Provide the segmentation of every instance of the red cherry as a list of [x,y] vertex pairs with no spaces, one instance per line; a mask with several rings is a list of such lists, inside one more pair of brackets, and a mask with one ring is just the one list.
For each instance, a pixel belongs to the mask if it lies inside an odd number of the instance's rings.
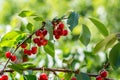
[[76,77],[72,77],[71,80],[77,80]]
[[39,77],[39,79],[37,80],[48,80],[48,77],[46,73],[42,73]]
[[26,42],[25,44],[24,42],[22,45],[21,43],[21,48],[26,48],[27,46]]
[[33,54],[32,53],[31,50],[24,49],[24,54],[29,55]]
[[64,28],[64,24],[61,22],[58,27],[58,28],[63,29]]
[[96,80],[102,80],[102,77],[98,75],[96,78]]
[[39,42],[39,38],[34,38],[33,41],[34,43],[38,43]]
[[7,51],[9,52],[6,52],[5,56],[7,57],[5,58],[10,58],[11,56],[11,52]]
[[55,35],[55,38],[58,39],[61,37],[59,35]]
[[42,34],[40,30],[37,30],[35,33],[36,36],[40,36],[38,35]]
[[102,70],[100,73],[101,77],[107,77],[107,71],[106,70]]
[[11,61],[15,62],[14,61],[16,60],[16,56],[14,55],[11,56]]
[[1,80],[8,80],[8,76],[6,75],[2,75],[1,78]]
[[54,30],[53,33],[54,35],[58,35],[58,34],[57,30]]
[[63,35],[63,29],[57,29],[57,35]]
[[37,52],[37,47],[34,46],[34,48],[33,46],[31,50],[32,54],[36,54]]
[[47,30],[44,29],[42,33],[45,37],[47,34]]
[[63,30],[63,36],[67,36],[68,32],[68,30]]
[[43,39],[41,41],[41,45],[43,46],[47,45],[48,41],[49,40]]

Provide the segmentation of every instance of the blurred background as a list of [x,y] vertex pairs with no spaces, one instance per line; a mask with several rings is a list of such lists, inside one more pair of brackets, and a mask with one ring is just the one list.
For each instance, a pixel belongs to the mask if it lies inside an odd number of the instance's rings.
[[[79,23],[79,25],[75,27],[72,33],[72,37],[69,33],[69,35],[67,38],[63,38],[57,42],[56,43],[55,47],[56,49],[56,58],[55,60],[53,59],[48,55],[47,56],[42,53],[38,53],[45,57],[43,57],[39,56],[39,58],[35,60],[31,57],[31,61],[39,63],[39,66],[41,66],[45,64],[49,67],[61,67],[59,68],[65,67],[69,68],[69,64],[71,64],[72,64],[72,69],[82,68],[81,69],[81,71],[91,73],[98,73],[100,69],[101,69],[103,65],[107,60],[108,56],[107,52],[101,52],[96,55],[93,54],[92,51],[96,43],[103,39],[103,36],[99,34],[99,31],[94,26],[88,18],[92,17],[96,18],[102,22],[104,24],[105,24],[110,33],[115,33],[120,31],[120,0],[0,0],[0,39],[6,33],[12,30],[21,30],[21,22],[27,22],[25,18],[21,18],[17,15],[22,11],[25,10],[29,10],[34,12],[45,19],[51,20],[55,17],[57,16],[60,17],[64,15],[65,14],[69,13],[69,11],[73,11],[77,12],[80,16]],[[81,24],[85,23],[89,28],[92,34],[92,38],[90,44],[86,47],[83,46],[77,39],[81,31]],[[109,77],[114,79],[116,80],[120,80],[120,75],[119,77],[120,71],[113,71],[112,68],[110,68],[108,69],[109,73]],[[1,58],[4,62],[5,60],[2,54],[5,54],[3,53],[9,49],[0,48],[1,53],[0,54],[0,60]],[[35,28],[36,29],[37,29],[40,22],[37,22]],[[51,64],[44,62],[46,61],[50,61]],[[67,62],[70,60],[72,61],[70,63]],[[66,42],[66,45],[64,45],[64,42]],[[95,78],[92,78],[92,80],[95,80]],[[47,60],[50,58],[51,58],[51,60]],[[72,57],[74,59],[72,60],[71,59]]]

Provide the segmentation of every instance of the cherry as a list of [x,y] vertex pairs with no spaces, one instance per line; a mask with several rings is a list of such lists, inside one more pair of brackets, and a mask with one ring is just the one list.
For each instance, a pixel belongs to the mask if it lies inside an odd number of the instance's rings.
[[76,77],[72,77],[71,80],[77,80]]
[[58,27],[58,28],[63,29],[64,28],[64,24],[61,22]]
[[61,37],[59,35],[55,35],[55,38],[58,39]]
[[25,44],[24,42],[22,45],[21,43],[21,48],[26,48],[27,46],[26,42]]
[[48,77],[46,73],[42,73],[39,77],[39,79],[37,80],[48,80]]
[[63,30],[63,36],[67,36],[68,32],[68,30]]
[[44,29],[42,33],[45,37],[47,34],[47,30]]
[[102,70],[100,73],[101,77],[107,77],[107,71],[106,70]]
[[36,36],[40,36],[38,35],[42,34],[40,30],[37,30],[35,33]]
[[47,45],[48,41],[49,40],[43,39],[41,39],[41,45],[43,46]]
[[23,57],[22,60],[23,62],[27,62],[28,60],[28,58],[27,57]]
[[31,52],[32,54],[36,54],[37,52],[37,47],[35,45],[33,48],[32,46]]
[[10,58],[11,56],[11,52],[7,51],[9,52],[6,52],[5,56],[7,57],[5,58]]
[[34,38],[33,41],[34,43],[38,43],[39,42],[39,38]]
[[102,78],[99,74],[96,78],[96,80],[102,80]]
[[6,75],[2,75],[0,79],[1,80],[8,80],[8,76]]
[[11,56],[11,61],[15,61],[16,60],[16,56],[14,55]]

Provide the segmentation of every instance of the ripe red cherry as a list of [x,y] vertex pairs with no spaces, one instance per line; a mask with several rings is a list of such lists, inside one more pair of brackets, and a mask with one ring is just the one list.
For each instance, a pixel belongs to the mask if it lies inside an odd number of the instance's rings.
[[96,80],[102,80],[102,78],[99,74],[96,78]]
[[47,45],[48,41],[49,40],[43,39],[41,41],[41,45],[43,46]]
[[35,45],[33,48],[32,46],[31,52],[32,54],[36,54],[37,52],[37,47]]
[[55,35],[55,38],[58,39],[61,37],[59,35]]
[[39,77],[39,79],[37,80],[48,80],[48,77],[46,73],[42,73]]
[[67,36],[68,32],[68,30],[63,30],[63,36]]
[[8,76],[6,75],[2,75],[0,79],[1,80],[8,80]]
[[47,30],[44,29],[42,33],[45,37],[47,34]]
[[62,23],[60,23],[58,27],[58,28],[63,29],[64,28],[64,24]]
[[26,48],[27,46],[26,42],[25,44],[24,42],[22,45],[21,43],[21,48]]
[[72,77],[71,80],[77,80],[76,77]]
[[16,60],[16,56],[14,55],[11,56],[11,61],[15,62],[14,61]]
[[11,56],[11,52],[7,51],[9,52],[6,52],[5,56],[7,57],[5,58],[10,58]]
[[38,35],[42,34],[40,30],[37,30],[35,33],[36,36],[40,36]]
[[33,41],[34,43],[38,43],[39,42],[39,38],[34,38]]
[[107,71],[106,70],[102,70],[100,73],[101,77],[107,77]]

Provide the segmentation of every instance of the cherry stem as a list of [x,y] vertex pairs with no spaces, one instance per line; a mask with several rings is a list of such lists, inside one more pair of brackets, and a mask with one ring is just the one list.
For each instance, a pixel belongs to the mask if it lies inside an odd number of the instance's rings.
[[[35,31],[31,34],[24,40],[22,40],[24,41],[17,45],[17,46],[13,52],[12,53],[13,56],[15,53],[21,45],[22,44],[24,43],[34,35],[37,30],[36,31]],[[11,58],[11,56],[6,62],[3,68],[0,72],[0,74],[4,73],[6,71],[4,71]],[[39,29],[38,30],[43,29],[45,26],[45,22],[42,22],[42,27]]]

